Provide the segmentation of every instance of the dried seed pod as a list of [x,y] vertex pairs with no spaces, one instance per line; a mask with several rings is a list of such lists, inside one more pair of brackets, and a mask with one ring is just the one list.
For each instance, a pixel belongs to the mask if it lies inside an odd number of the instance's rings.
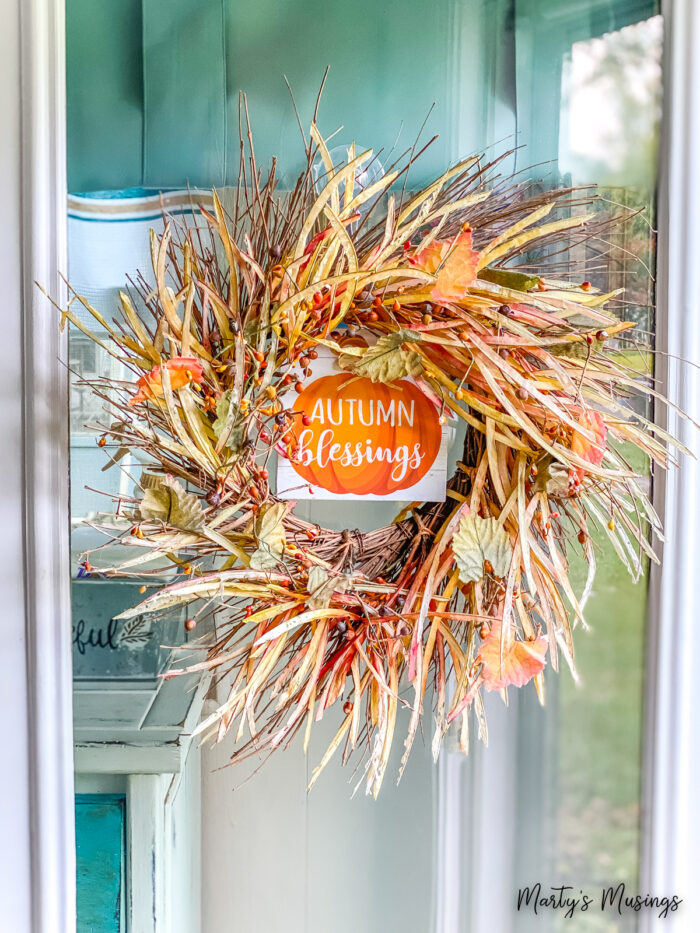
[[221,501],[221,493],[219,489],[215,488],[210,491],[206,496],[206,500],[208,504],[212,507],[218,507]]

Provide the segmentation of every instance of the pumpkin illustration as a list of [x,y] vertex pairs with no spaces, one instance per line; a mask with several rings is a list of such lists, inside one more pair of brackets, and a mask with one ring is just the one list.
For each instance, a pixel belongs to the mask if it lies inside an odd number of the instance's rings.
[[298,446],[297,458],[293,464],[295,470],[305,481],[336,494],[387,495],[412,486],[425,476],[437,457],[441,441],[441,429],[437,409],[418,386],[407,380],[399,380],[391,384],[375,383],[348,373],[320,377],[311,383],[298,395],[293,410],[306,418],[296,418],[295,434]]

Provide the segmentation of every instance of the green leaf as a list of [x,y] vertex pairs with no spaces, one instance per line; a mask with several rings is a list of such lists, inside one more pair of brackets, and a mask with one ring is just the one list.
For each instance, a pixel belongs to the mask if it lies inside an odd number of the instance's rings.
[[406,342],[417,342],[422,339],[419,333],[409,330],[401,330],[382,336],[375,345],[362,349],[350,348],[339,357],[338,362],[340,368],[353,372],[359,376],[368,378],[375,382],[389,383],[408,376],[418,376],[423,370],[422,359],[417,352],[404,349],[402,345]]
[[478,278],[506,288],[524,292],[528,292],[537,286],[540,280],[539,276],[533,276],[511,270],[486,267],[478,272]]
[[216,419],[213,423],[212,427],[218,441],[225,427],[230,408],[232,391],[231,389],[227,389],[216,401]]
[[258,546],[251,556],[250,567],[257,570],[265,570],[277,567],[284,552],[285,544],[284,526],[283,521],[288,507],[283,503],[271,503],[262,506],[254,524],[254,531]]
[[347,574],[330,576],[324,568],[314,564],[309,570],[308,583],[309,596],[306,601],[309,608],[314,609],[323,609],[328,608],[334,593],[346,593],[352,579]]
[[499,577],[505,577],[508,572],[512,556],[512,546],[508,535],[493,516],[485,519],[473,514],[468,514],[463,517],[452,541],[452,548],[459,571],[459,578],[463,584],[480,580],[484,575],[484,562],[489,561],[493,568],[493,573]]
[[217,441],[221,439],[222,435],[226,435],[225,442],[228,447],[235,450],[239,449],[243,441],[245,433],[245,427],[244,423],[234,426],[234,421],[238,411],[238,406],[232,406],[232,389],[228,389],[216,400],[216,411],[217,417],[212,426]]
[[160,476],[146,473],[142,478],[142,483],[146,488],[139,506],[140,517],[144,520],[157,520],[186,531],[197,532],[201,531],[204,523],[203,511],[199,499],[195,494],[187,492],[180,482],[170,475]]
[[561,356],[573,359],[587,359],[593,352],[600,351],[604,345],[605,341],[593,336],[592,344],[588,344],[586,340],[572,341],[551,345],[546,348],[553,356]]

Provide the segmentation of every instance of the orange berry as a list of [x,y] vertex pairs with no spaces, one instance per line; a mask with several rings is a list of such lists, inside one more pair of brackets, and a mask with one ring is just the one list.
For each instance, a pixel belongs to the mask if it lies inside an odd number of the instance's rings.
[[197,620],[193,618],[188,618],[185,622],[185,628],[187,632],[191,631],[195,628],[197,624]]
[[99,438],[98,442],[98,446],[103,448],[106,444],[106,437],[103,436]]

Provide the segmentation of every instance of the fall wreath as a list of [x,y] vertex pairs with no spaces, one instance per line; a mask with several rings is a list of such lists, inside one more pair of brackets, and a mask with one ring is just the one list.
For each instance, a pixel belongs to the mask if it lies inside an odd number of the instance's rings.
[[[669,438],[628,402],[634,394],[654,395],[650,382],[629,367],[621,335],[631,326],[607,307],[617,293],[600,294],[574,260],[580,243],[605,237],[610,225],[589,191],[542,189],[500,176],[501,161],[470,157],[418,192],[407,194],[412,155],[364,188],[356,184],[357,171],[375,158],[363,151],[336,165],[314,123],[305,142],[306,166],[291,193],[276,194],[275,164],[264,179],[248,149],[232,206],[226,212],[215,192],[206,233],[171,219],[162,236],[152,238],[153,285],[121,295],[121,317],[110,324],[79,295],[108,337],[92,336],[133,372],[132,382],[96,378],[88,383],[111,416],[96,429],[118,447],[114,458],[134,450],[148,459],[137,496],[100,522],[109,537],[133,548],[136,556],[98,572],[142,578],[148,593],[125,617],[186,606],[188,631],[213,612],[217,624],[203,642],[204,661],[168,673],[207,669],[231,683],[228,697],[197,729],[220,740],[233,729],[237,743],[231,759],[273,751],[303,730],[307,744],[313,723],[335,704],[340,726],[310,783],[338,749],[366,751],[366,789],[376,795],[385,773],[400,705],[411,709],[402,771],[428,700],[433,709],[434,755],[451,723],[466,748],[471,716],[483,728],[483,692],[533,682],[542,699],[545,660],[555,667],[561,654],[573,669],[572,627],[582,614],[595,570],[594,542],[607,534],[622,562],[637,576],[659,522],[625,452],[630,445],[665,467]],[[273,460],[281,457],[298,470],[300,483],[316,481],[300,453],[299,433],[311,420],[306,392],[320,353],[336,360],[338,389],[348,380],[371,380],[379,391],[404,390],[428,412],[464,425],[463,451],[441,502],[411,502],[390,525],[363,533],[321,527],[296,515],[294,502],[273,492]],[[590,568],[585,589],[576,594],[567,574],[571,552],[583,553]],[[155,584],[165,561],[178,571],[175,580]],[[63,317],[89,334],[69,303]],[[90,553],[84,566],[94,573],[100,557]]]

